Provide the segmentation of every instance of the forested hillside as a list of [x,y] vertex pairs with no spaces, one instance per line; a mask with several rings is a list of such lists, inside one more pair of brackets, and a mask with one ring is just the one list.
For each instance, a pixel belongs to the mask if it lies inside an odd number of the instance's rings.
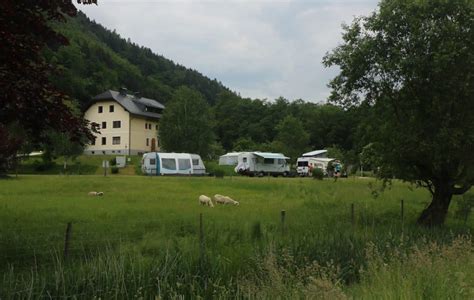
[[60,66],[61,72],[54,79],[54,83],[67,94],[76,99],[83,105],[93,96],[102,92],[107,89],[117,89],[122,86],[134,91],[140,91],[144,96],[159,100],[164,103],[168,101],[177,87],[184,85],[200,92],[210,104],[215,103],[218,93],[229,90],[219,82],[208,78],[196,71],[187,68],[152,52],[149,48],[142,47],[124,39],[114,31],[109,30],[89,19],[81,12],[74,18],[70,18],[66,24],[62,23],[55,28],[69,39],[70,45],[66,47],[62,47],[55,51],[46,51],[45,55],[50,62]]
[[[229,150],[247,150],[280,151],[286,153],[300,153],[307,150],[325,148],[335,148],[335,154],[359,161],[355,155],[364,145],[358,134],[360,110],[344,110],[333,105],[312,103],[301,100],[292,101],[282,98],[266,100],[243,98],[231,91],[216,80],[211,80],[198,72],[185,67],[154,53],[148,48],[142,47],[122,38],[115,31],[111,31],[90,20],[80,12],[77,17],[71,19],[65,24],[58,25],[57,29],[69,39],[70,45],[54,50],[49,49],[45,54],[48,60],[59,67],[60,72],[53,80],[58,87],[80,103],[82,107],[95,95],[109,89],[127,88],[132,91],[138,91],[144,96],[168,103],[182,85],[199,92],[209,105],[211,118],[205,121],[211,124],[213,140],[209,142],[212,156]],[[196,149],[164,149],[167,150],[192,151]]]

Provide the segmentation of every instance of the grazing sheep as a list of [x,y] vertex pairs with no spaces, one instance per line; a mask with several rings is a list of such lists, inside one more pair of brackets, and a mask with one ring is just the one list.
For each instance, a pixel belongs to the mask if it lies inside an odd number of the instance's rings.
[[202,205],[206,205],[212,207],[214,207],[213,203],[211,199],[211,198],[204,195],[200,195],[199,198],[199,203]]
[[102,192],[98,192],[92,191],[87,194],[90,196],[102,196],[105,194]]
[[225,199],[226,197],[222,195],[218,194],[215,194],[214,197],[215,202],[218,204],[226,204],[226,199]]
[[219,194],[215,194],[214,197],[214,201],[215,199],[216,203],[223,204],[228,204],[239,205],[239,202],[238,202],[227,196],[224,196]]

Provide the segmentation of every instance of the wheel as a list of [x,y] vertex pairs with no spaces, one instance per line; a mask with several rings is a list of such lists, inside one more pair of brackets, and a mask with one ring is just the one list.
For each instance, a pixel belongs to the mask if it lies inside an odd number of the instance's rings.
[[288,177],[289,173],[290,172],[285,171],[283,174],[283,177]]
[[262,171],[258,173],[259,178],[260,177],[264,177],[265,175],[266,174]]

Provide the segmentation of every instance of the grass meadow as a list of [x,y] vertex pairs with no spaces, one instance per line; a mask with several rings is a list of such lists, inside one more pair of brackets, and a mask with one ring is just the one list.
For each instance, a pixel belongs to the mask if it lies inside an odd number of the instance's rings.
[[[378,184],[373,179],[354,178],[318,181],[307,178],[259,178],[227,177],[220,179],[205,177],[85,176],[22,175],[17,178],[0,180],[0,299],[27,298],[145,298],[211,298],[346,299],[353,298],[378,299],[474,299],[474,249],[470,234],[474,226],[474,216],[465,222],[455,218],[456,197],[444,228],[424,229],[414,225],[417,216],[430,200],[428,192],[396,181],[390,189],[380,193],[373,190]],[[198,203],[199,194],[212,195],[217,193],[228,195],[240,202],[239,206],[202,207]],[[67,257],[64,253],[66,226],[72,224]],[[88,197],[88,191],[104,191],[104,197]],[[401,200],[404,200],[404,215],[401,219]],[[285,210],[285,221],[281,221],[281,210]],[[202,230],[199,221],[202,213]]]

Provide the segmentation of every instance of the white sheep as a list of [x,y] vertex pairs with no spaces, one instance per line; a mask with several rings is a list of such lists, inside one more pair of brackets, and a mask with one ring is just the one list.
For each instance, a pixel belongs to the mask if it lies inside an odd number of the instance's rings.
[[105,193],[101,192],[92,191],[87,194],[90,196],[103,196],[104,194]]
[[202,205],[206,205],[212,207],[214,207],[214,205],[210,197],[204,195],[200,195],[199,198],[199,203]]
[[214,197],[215,202],[219,204],[226,204],[226,197],[222,195],[218,194],[215,194]]
[[223,204],[228,204],[239,205],[239,202],[238,202],[227,196],[224,196],[219,194],[215,194],[214,197],[214,201],[215,199],[216,203]]

